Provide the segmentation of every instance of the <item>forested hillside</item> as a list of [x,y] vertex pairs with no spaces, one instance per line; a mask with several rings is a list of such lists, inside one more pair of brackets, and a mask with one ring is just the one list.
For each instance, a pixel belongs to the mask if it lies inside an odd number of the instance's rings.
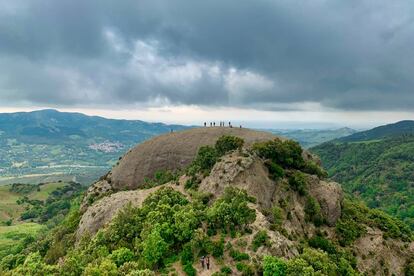
[[[345,191],[361,199],[367,203],[369,207],[381,209],[404,220],[414,228],[414,135],[407,133],[401,134],[397,137],[393,127],[389,132],[382,128],[380,132],[368,132],[362,135],[354,135],[350,138],[346,138],[326,143],[311,149],[314,152],[319,155],[325,168],[327,169],[330,177],[342,184]],[[342,142],[342,140],[354,140],[358,137],[359,142]],[[371,140],[360,140],[362,137],[369,137]],[[384,137],[385,133],[391,134]],[[379,133],[379,137],[373,134]]]
[[392,138],[404,135],[409,135],[414,134],[414,121],[408,120],[404,120],[406,121],[401,121],[394,123],[376,127],[372,129],[355,133],[351,135],[337,139],[342,142],[353,142],[366,141],[377,140],[381,139]]

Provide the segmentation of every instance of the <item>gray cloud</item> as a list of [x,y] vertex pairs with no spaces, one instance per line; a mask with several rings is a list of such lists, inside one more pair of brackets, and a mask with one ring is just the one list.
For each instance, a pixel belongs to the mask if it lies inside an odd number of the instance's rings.
[[28,0],[0,1],[0,104],[43,104],[60,106],[141,104],[146,105],[185,104],[234,106],[261,109],[283,109],[283,104],[293,109],[296,103],[313,102],[327,107],[348,110],[410,110],[414,103],[413,91],[414,83],[414,57],[411,53],[414,42],[414,6],[411,2],[378,0],[374,1],[281,1],[259,0],[255,1],[215,0],[208,1],[160,0],[145,1],[73,0]]

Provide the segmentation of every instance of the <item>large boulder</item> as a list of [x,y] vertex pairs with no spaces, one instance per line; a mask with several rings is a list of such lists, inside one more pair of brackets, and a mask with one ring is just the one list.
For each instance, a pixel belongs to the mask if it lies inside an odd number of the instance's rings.
[[200,147],[206,145],[214,145],[218,138],[224,135],[231,135],[240,137],[244,139],[246,144],[251,144],[255,142],[267,140],[276,138],[271,133],[238,128],[218,127],[207,127],[205,128],[196,128],[179,132],[175,132],[159,136],[140,144],[127,153],[112,171],[108,179],[114,190],[136,189],[142,185],[146,177],[152,177],[155,172],[162,170],[175,170],[184,168],[191,163]]

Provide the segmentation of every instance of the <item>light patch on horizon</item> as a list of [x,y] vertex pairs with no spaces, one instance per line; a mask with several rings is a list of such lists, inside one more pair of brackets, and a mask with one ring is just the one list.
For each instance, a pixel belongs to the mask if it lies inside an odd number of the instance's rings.
[[[227,108],[203,108],[196,106],[172,106],[126,109],[105,109],[80,107],[74,108],[58,108],[59,111],[66,112],[77,112],[92,116],[101,116],[106,118],[136,120],[141,120],[151,122],[160,122],[172,124],[180,124],[198,126],[202,126],[204,122],[217,122],[222,121],[229,122],[233,122],[235,126],[241,125],[245,127],[254,128],[268,128],[315,129],[332,128],[349,127],[357,129],[364,129],[408,119],[414,120],[414,112],[380,112],[376,111],[368,112],[364,111],[358,112],[347,112],[331,110],[322,111],[309,109],[312,104],[303,104],[303,111],[282,111],[278,112],[270,111],[264,111],[249,109]],[[0,107],[0,113],[27,112],[48,108],[43,106],[37,107]]]

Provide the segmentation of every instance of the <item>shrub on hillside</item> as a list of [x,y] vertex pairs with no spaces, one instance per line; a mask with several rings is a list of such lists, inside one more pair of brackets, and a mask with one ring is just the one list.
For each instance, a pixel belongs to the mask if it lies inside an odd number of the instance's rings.
[[236,267],[239,272],[241,272],[242,276],[251,276],[255,275],[255,272],[252,266],[251,265],[240,262],[238,262],[237,264],[236,262]]
[[226,266],[222,267],[220,271],[222,271],[220,272],[226,275],[231,275],[232,273],[232,271],[230,267]]
[[262,266],[263,268],[263,275],[266,276],[273,276],[277,275],[279,276],[286,275],[286,273],[287,265],[285,261],[279,258],[272,256],[265,256],[263,260]]
[[112,261],[119,267],[123,265],[125,263],[133,260],[134,256],[133,252],[130,249],[122,247],[112,252],[111,257]]
[[177,181],[180,173],[176,173],[169,170],[162,170],[154,173],[154,176],[151,178],[145,178],[143,188],[149,188],[157,186],[162,185],[171,181]]
[[302,149],[298,143],[290,140],[283,141],[279,139],[276,139],[264,142],[260,142],[253,145],[253,149],[261,158],[268,159],[276,163],[285,168],[301,169],[304,165],[304,161],[302,155]]
[[241,252],[237,250],[233,249],[230,250],[230,255],[233,259],[234,261],[238,261],[249,260],[250,258],[250,257],[247,253]]
[[322,168],[313,161],[306,161],[303,170],[306,173],[316,175],[320,178],[324,178],[328,177],[328,173]]
[[252,247],[253,251],[257,251],[258,248],[264,245],[268,245],[269,241],[269,237],[266,231],[264,230],[262,230],[258,232],[254,235],[252,242]]
[[192,266],[193,265],[189,263],[183,266],[183,270],[186,274],[188,276],[195,276],[196,274],[196,269]]
[[319,202],[314,198],[310,196],[308,196],[306,200],[305,207],[305,219],[314,223],[315,226],[319,226],[323,224],[324,220],[323,216],[321,212],[321,208]]
[[337,251],[335,245],[333,245],[333,243],[322,236],[318,235],[317,235],[313,237],[308,241],[309,246],[310,246],[317,249],[321,249],[330,254],[335,254]]
[[290,176],[288,181],[291,188],[296,191],[302,196],[307,194],[307,187],[306,178],[304,174],[298,171],[296,171]]
[[279,226],[282,225],[283,221],[283,210],[279,207],[276,206],[272,208],[273,222],[274,224]]
[[217,161],[218,157],[218,155],[216,149],[210,146],[202,146],[198,151],[198,152],[192,164],[189,169],[189,175],[193,175],[198,172],[206,173],[210,172],[210,171]]
[[284,176],[284,172],[283,168],[274,162],[270,160],[268,160],[264,163],[267,168],[271,179],[276,180],[283,177]]
[[215,144],[215,148],[217,152],[220,156],[225,154],[230,151],[238,149],[241,149],[244,143],[244,140],[238,137],[227,135],[223,135],[217,140]]

